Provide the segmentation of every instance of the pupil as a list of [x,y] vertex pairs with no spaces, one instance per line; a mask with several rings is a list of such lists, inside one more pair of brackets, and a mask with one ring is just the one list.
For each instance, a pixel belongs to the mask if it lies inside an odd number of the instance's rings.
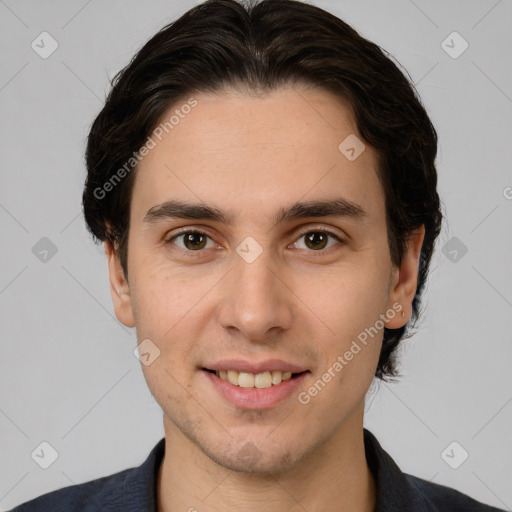
[[[306,237],[306,244],[309,248],[316,249],[320,248],[320,249],[325,247],[327,240],[327,236],[323,233],[315,232],[311,232],[313,233],[309,233]],[[317,243],[320,242],[320,244]]]
[[199,249],[204,247],[205,243],[205,237],[202,235],[198,233],[190,233],[185,236],[185,238],[184,242],[186,247],[190,249]]

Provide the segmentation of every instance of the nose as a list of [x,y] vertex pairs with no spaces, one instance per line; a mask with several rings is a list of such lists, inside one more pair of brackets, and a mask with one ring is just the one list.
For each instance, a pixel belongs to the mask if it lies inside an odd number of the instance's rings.
[[267,343],[279,333],[290,328],[292,324],[293,293],[286,284],[285,276],[280,273],[278,265],[273,265],[270,253],[267,249],[254,261],[249,263],[237,255],[234,255],[234,269],[228,274],[218,313],[218,320],[221,326],[229,330],[242,333],[247,340],[258,343]]

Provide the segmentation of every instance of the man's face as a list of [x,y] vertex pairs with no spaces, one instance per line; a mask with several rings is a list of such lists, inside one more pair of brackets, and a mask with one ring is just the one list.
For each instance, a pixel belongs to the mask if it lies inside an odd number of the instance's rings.
[[[400,271],[391,264],[387,237],[384,194],[376,172],[376,155],[369,146],[352,162],[338,146],[351,134],[358,134],[350,109],[333,95],[317,90],[287,88],[258,98],[234,91],[216,95],[196,94],[197,106],[144,158],[137,173],[132,199],[129,236],[127,292],[116,303],[117,317],[127,325],[136,326],[138,342],[148,339],[161,350],[158,358],[142,368],[150,390],[164,411],[165,434],[183,435],[208,456],[225,467],[239,471],[271,473],[287,469],[325,445],[345,425],[360,425],[366,392],[371,384],[381,349],[383,323],[377,322],[396,302]],[[231,358],[256,363],[276,359],[307,369],[294,391],[274,403],[250,399],[260,390],[247,389],[247,405],[227,399],[219,390],[219,381],[204,369]],[[341,199],[358,206],[359,216],[348,210],[342,215],[321,216],[312,209],[305,217],[287,216],[276,223],[276,217],[297,203],[327,202]],[[222,211],[231,222],[208,218],[187,219],[148,214],[170,200]],[[358,353],[315,394],[307,391],[343,356],[361,333],[372,326],[372,335]],[[183,235],[183,231],[202,232],[195,235]],[[168,120],[177,104],[163,117]]]

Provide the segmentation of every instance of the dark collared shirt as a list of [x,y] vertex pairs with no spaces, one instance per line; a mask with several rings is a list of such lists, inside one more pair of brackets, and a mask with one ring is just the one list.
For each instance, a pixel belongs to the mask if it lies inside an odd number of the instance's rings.
[[[50,492],[14,508],[12,512],[157,512],[157,502],[156,498],[158,470],[163,458],[165,449],[165,439],[161,439],[152,450],[144,463],[139,467],[125,470],[109,476]],[[364,434],[366,457],[377,485],[377,504],[374,512],[500,512],[500,509],[485,505],[453,489],[426,481],[416,477],[402,473],[394,461],[382,448],[372,433],[365,429]]]

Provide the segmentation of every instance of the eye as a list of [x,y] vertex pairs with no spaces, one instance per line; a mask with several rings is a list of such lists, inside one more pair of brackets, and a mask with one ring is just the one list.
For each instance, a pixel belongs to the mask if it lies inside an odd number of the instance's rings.
[[165,242],[167,243],[171,243],[186,251],[198,251],[215,246],[215,244],[211,238],[205,233],[197,230],[189,230],[173,236]]
[[[320,251],[331,247],[336,244],[335,242],[342,243],[343,241],[336,235],[330,232],[322,230],[313,230],[304,233],[300,235],[298,241],[293,244],[296,248],[316,251]],[[302,247],[300,245],[300,239],[305,239]],[[335,241],[329,245],[329,238],[331,238],[331,242]]]
[[[215,247],[215,243],[210,236],[203,232],[198,230],[188,230],[174,235],[167,240],[166,243],[175,245],[184,251],[191,252],[199,252],[204,249]],[[323,230],[310,230],[300,235],[298,240],[293,244],[296,248],[301,249],[309,250],[317,252],[327,249],[339,243],[343,242],[341,238],[331,232]],[[304,243],[299,240],[304,238]]]

